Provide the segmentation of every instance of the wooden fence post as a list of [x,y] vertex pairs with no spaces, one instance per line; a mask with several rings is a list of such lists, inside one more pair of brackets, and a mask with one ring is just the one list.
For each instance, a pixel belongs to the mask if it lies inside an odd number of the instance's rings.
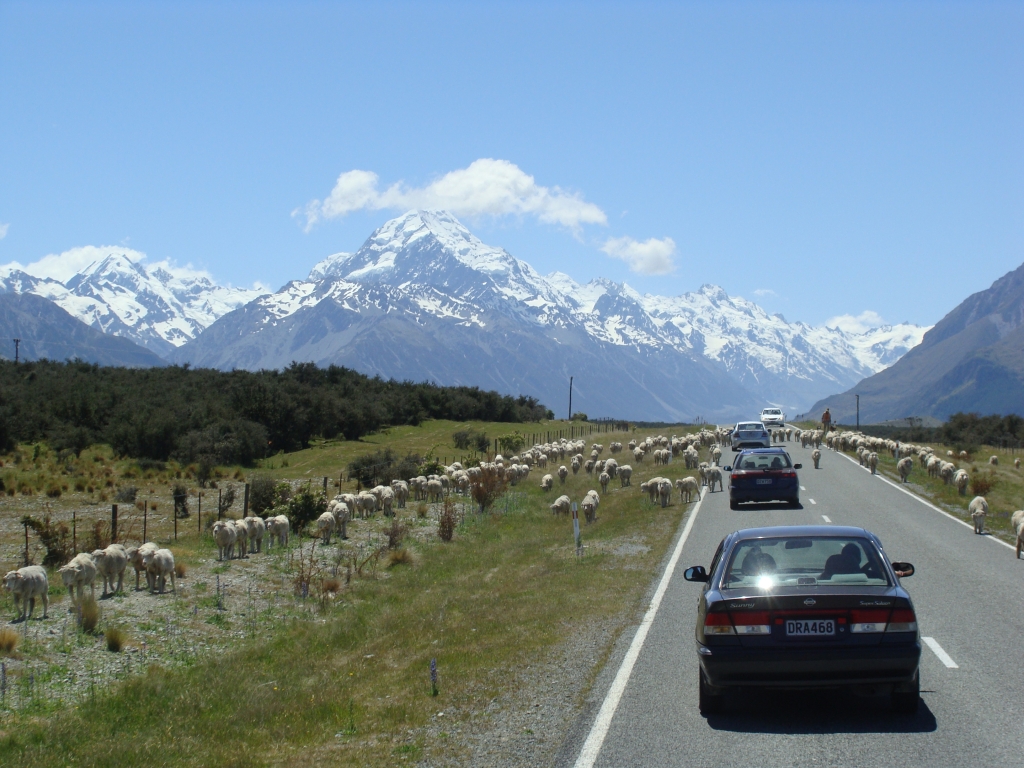
[[25,547],[25,566],[27,567],[29,564],[29,542],[28,531],[29,527],[27,523],[24,523]]
[[118,505],[113,503],[111,510],[111,542],[112,544],[117,542],[117,532],[118,510]]
[[144,502],[144,508],[143,531],[143,543],[146,543],[147,539],[148,508],[148,498]]
[[222,506],[222,493],[221,489],[218,489],[218,512],[217,519],[220,520],[222,516],[221,512]]
[[202,494],[201,490],[198,494],[198,508],[197,513],[198,529],[198,533],[201,537],[202,532],[201,515]]
[[248,516],[249,512],[250,486],[250,483],[246,483],[244,489],[244,499],[243,514],[243,518]]
[[73,555],[77,555],[77,537],[76,514],[76,510],[73,509]]

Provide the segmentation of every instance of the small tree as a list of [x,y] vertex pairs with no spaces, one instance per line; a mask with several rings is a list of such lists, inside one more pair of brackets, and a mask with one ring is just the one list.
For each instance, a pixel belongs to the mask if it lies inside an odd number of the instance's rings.
[[46,550],[43,560],[43,565],[55,567],[64,565],[72,558],[72,540],[71,533],[66,524],[62,522],[54,523],[48,514],[41,520],[28,516],[22,518],[22,524],[29,526],[39,537]]
[[327,510],[327,501],[323,493],[306,487],[294,494],[287,504],[287,514],[292,529],[300,535],[307,525],[316,519]]
[[455,502],[451,494],[445,496],[442,509],[438,521],[438,534],[442,541],[449,542],[453,539],[457,521],[455,506]]
[[485,512],[506,490],[507,481],[503,467],[488,465],[481,467],[480,477],[472,481],[470,490],[473,498],[480,506],[480,513]]
[[235,490],[233,486],[228,486],[221,495],[219,500],[218,517],[223,517],[226,512],[230,510],[235,500]]
[[276,506],[276,488],[274,480],[269,476],[261,474],[253,474],[250,479],[250,486],[249,507],[252,514],[260,515]]
[[188,497],[188,489],[183,483],[177,483],[172,488],[172,496],[174,507],[174,515],[178,518],[186,518],[190,516]]

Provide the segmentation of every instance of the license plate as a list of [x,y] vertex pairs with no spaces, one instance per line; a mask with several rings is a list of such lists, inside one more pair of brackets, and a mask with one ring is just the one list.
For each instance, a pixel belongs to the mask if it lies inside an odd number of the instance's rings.
[[835,620],[821,619],[819,620],[786,620],[786,632],[787,636],[829,636],[835,635]]
[[756,484],[759,485],[771,485],[773,481],[772,479],[757,479]]

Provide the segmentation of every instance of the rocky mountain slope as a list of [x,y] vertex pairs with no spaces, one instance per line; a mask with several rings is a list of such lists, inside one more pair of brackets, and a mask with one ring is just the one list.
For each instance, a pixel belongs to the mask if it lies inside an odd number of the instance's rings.
[[930,416],[943,419],[958,411],[1024,415],[1024,264],[994,282],[989,289],[971,295],[925,334],[922,343],[890,367],[860,382],[849,391],[820,400],[809,411],[815,416],[828,407],[845,424],[855,419],[855,395],[860,395],[860,417],[862,424],[915,416]]
[[560,272],[545,277],[501,249],[485,245],[447,212],[411,211],[379,227],[356,253],[339,253],[317,263],[306,280],[295,281],[220,318],[201,335],[170,353],[169,360],[222,368],[278,368],[295,360],[339,364],[388,377],[435,380],[447,384],[468,384],[537,396],[560,414],[567,407],[569,375],[575,376],[574,410],[652,420],[745,417],[770,401],[796,410],[824,394],[852,384],[890,364],[918,342],[924,329],[909,325],[880,328],[861,335],[793,323],[711,285],[675,298],[641,295],[627,285],[599,279],[582,286]]

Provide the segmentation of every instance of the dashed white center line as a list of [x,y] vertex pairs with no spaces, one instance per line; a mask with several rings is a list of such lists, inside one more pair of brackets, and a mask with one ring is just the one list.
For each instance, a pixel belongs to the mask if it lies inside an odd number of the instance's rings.
[[822,519],[827,523],[832,523],[831,519],[826,515],[821,515]]
[[922,637],[923,642],[932,650],[940,661],[948,668],[955,669],[959,667],[934,638],[930,637]]
[[800,490],[802,491],[806,491],[807,490],[806,487],[802,486],[800,486]]
[[816,502],[813,498],[809,500],[812,505],[816,505]]

